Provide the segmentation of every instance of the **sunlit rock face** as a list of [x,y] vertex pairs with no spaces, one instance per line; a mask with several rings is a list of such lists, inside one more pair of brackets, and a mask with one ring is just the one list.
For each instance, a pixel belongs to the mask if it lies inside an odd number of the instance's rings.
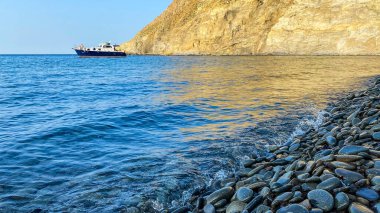
[[254,55],[265,54],[336,55],[380,55],[380,0],[174,0],[167,10],[141,31],[130,41],[121,46],[124,51],[135,54],[193,55]]

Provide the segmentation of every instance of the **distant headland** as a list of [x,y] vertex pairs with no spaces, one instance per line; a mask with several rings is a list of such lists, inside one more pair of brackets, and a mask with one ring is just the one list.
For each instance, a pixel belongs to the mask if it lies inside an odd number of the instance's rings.
[[127,53],[136,54],[182,55],[380,55],[380,5],[378,0],[324,0],[320,1],[304,0],[174,0],[170,6],[158,17],[141,31],[130,41],[121,45],[121,49]]

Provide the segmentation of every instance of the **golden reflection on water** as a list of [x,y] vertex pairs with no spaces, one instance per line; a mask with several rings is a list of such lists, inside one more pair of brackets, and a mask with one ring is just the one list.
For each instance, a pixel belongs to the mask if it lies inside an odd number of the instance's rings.
[[257,57],[171,57],[179,65],[174,69],[168,71],[165,81],[180,83],[178,87],[168,88],[171,92],[170,100],[177,104],[184,103],[195,105],[207,103],[208,107],[205,117],[210,120],[222,121],[182,130],[191,132],[220,131],[221,125],[226,125],[230,128],[244,128],[252,126],[251,120],[258,121],[276,116],[282,113],[286,115],[290,108],[304,108],[311,105],[319,109],[323,109],[331,98],[343,92],[361,88],[362,83],[369,78],[380,74],[380,56],[348,56],[343,57],[321,56],[312,57],[298,56],[259,56]]

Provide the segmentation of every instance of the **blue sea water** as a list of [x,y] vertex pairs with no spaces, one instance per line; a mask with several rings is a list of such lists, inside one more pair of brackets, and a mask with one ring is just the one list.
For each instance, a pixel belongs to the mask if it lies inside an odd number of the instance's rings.
[[39,209],[55,212],[122,212],[135,205],[141,210],[151,212],[182,205],[188,199],[195,188],[210,184],[213,180],[227,177],[239,169],[239,162],[252,154],[263,149],[266,144],[283,144],[294,134],[301,132],[303,125],[316,125],[315,120],[319,111],[325,108],[329,102],[347,91],[360,89],[366,80],[380,73],[380,57],[277,57],[273,56],[247,57],[189,57],[132,56],[124,58],[81,59],[73,55],[0,55],[0,212],[28,212]]

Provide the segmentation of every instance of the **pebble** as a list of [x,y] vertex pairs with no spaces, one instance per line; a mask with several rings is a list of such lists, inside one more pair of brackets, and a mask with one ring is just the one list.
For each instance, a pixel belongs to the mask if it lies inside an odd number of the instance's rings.
[[260,195],[257,196],[253,199],[245,206],[245,210],[250,211],[251,211],[258,205],[263,201],[264,197]]
[[371,189],[366,188],[363,188],[359,189],[356,193],[356,195],[366,199],[370,201],[377,201],[379,198],[379,194],[375,191]]
[[354,155],[336,155],[335,157],[337,161],[346,162],[352,162],[357,161],[363,159],[363,157],[362,156]]
[[339,150],[338,154],[343,155],[353,155],[357,154],[361,152],[367,152],[368,150],[369,149],[361,146],[352,145],[348,145],[350,146],[346,146]]
[[349,213],[375,213],[372,210],[361,204],[356,202],[355,202],[351,204],[349,208]]
[[251,212],[255,213],[264,213],[270,210],[270,207],[265,205],[260,205],[255,209],[253,209],[255,210]]
[[203,209],[204,213],[215,213],[215,207],[211,204],[207,204]]
[[236,197],[239,201],[246,202],[246,203],[250,201],[252,198],[254,193],[252,189],[245,187],[241,187],[243,188],[239,188],[236,193]]
[[380,185],[380,176],[376,176],[372,178],[371,181],[372,185]]
[[336,194],[335,199],[335,208],[340,211],[347,209],[350,203],[350,202],[349,198],[347,194],[343,192],[340,192]]
[[291,213],[289,212],[296,213],[306,213],[310,212],[303,206],[298,204],[291,204],[291,205],[284,207],[280,208],[277,212],[278,213]]
[[356,166],[354,165],[343,162],[337,161],[333,161],[335,162],[331,162],[331,166],[332,165],[336,168],[341,168],[345,169],[352,170],[356,169]]
[[313,207],[319,208],[326,212],[330,211],[333,209],[334,205],[334,199],[330,193],[325,190],[320,189],[316,189],[311,191],[307,194],[307,197],[310,201]]
[[331,146],[332,146],[336,145],[337,141],[335,137],[331,136],[327,136],[326,138],[326,142]]
[[293,193],[291,192],[286,192],[276,197],[272,204],[273,206],[277,206],[278,204],[283,203],[288,201],[293,197]]
[[341,182],[340,179],[336,178],[337,177],[333,177],[331,178],[326,180],[318,184],[316,188],[319,189],[327,190],[328,191],[332,190],[341,186]]
[[380,132],[375,132],[377,133],[372,134],[372,138],[377,141],[380,141]]
[[340,177],[342,177],[347,181],[351,183],[355,182],[361,179],[364,179],[364,176],[359,173],[351,171],[344,169],[339,168],[335,170],[335,174],[336,174]]
[[206,199],[207,203],[212,204],[214,204],[220,200],[224,199],[228,199],[232,197],[234,192],[234,189],[231,187],[227,187],[223,188],[214,192],[208,196],[207,197]]
[[246,205],[246,203],[239,201],[235,201],[231,202],[228,206],[226,210],[226,213],[241,213],[244,209]]

